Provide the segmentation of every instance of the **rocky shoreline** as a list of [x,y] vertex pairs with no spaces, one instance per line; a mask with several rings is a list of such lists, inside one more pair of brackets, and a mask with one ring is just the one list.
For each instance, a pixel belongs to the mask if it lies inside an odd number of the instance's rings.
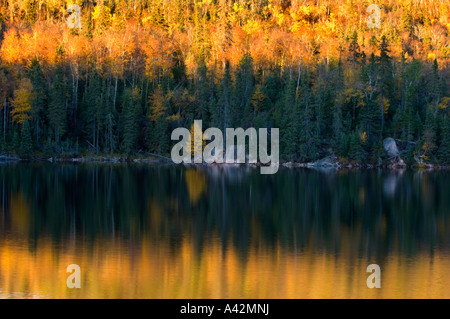
[[[408,165],[401,160],[393,160],[378,164],[350,162],[340,162],[335,156],[330,156],[317,161],[304,163],[300,162],[286,161],[280,163],[280,167],[288,168],[292,169],[297,168],[324,169],[373,169],[377,168],[397,170],[402,169],[450,169],[450,166],[437,163],[429,163]],[[26,159],[15,156],[0,155],[0,162],[40,162],[63,163],[103,163],[107,164],[134,163],[161,164],[168,164],[175,165],[170,158],[161,156],[135,157],[113,156],[115,157],[101,156],[71,157],[38,157]],[[203,163],[201,164],[182,164],[186,166],[219,166],[238,167],[242,165],[250,167],[259,167],[263,165],[259,163],[255,164],[224,163],[220,164],[215,163],[211,164]]]
[[289,162],[283,163],[280,165],[289,168],[303,168],[342,169],[374,169],[378,168],[395,170],[408,169],[450,169],[450,166],[441,164],[432,163],[428,163],[416,164],[409,165],[403,162],[392,162],[377,164],[368,163],[346,162],[345,163],[337,161],[332,163],[322,160],[320,160],[315,162],[305,163]]
[[[362,163],[354,161],[340,160],[337,156],[333,155],[328,156],[316,161],[306,163],[290,161],[281,161],[278,167],[293,168],[337,169],[371,169],[380,168],[385,169],[400,170],[409,168],[414,169],[450,169],[450,166],[437,163],[424,163],[423,160],[415,157],[416,163],[407,165],[400,156],[400,152],[394,139],[392,138],[386,138],[383,142],[384,149],[388,158],[383,161],[380,158],[378,164],[370,163]],[[0,155],[0,162],[33,161],[39,162],[46,161],[54,163],[141,163],[178,165],[173,162],[171,158],[152,153],[146,153],[141,156],[99,156],[93,155],[73,157],[69,155],[57,157],[35,157],[27,159],[21,158],[17,156]],[[250,167],[259,167],[264,165],[260,163],[254,164],[225,163],[221,164],[216,163],[210,164],[204,162],[200,164],[182,164],[186,166],[208,166],[237,167],[243,165]]]

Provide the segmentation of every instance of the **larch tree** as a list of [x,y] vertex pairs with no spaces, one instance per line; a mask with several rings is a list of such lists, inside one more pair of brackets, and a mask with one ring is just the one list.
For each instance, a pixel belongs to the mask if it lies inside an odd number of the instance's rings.
[[14,90],[14,97],[12,103],[13,108],[11,112],[13,121],[17,123],[22,124],[25,119],[31,119],[31,106],[33,98],[33,92],[32,94],[33,87],[31,81],[27,78],[22,78],[16,90]]

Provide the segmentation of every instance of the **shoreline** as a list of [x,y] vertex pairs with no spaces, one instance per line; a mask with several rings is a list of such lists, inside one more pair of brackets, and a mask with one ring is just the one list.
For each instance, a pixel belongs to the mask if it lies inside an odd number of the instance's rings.
[[[177,164],[173,163],[171,159],[163,156],[134,157],[116,156],[92,156],[70,157],[44,157],[22,158],[15,156],[0,155],[0,163],[23,162],[48,162],[56,164],[61,163],[90,163],[113,164],[157,164],[182,165],[187,167],[191,166],[198,167],[237,167],[242,166],[259,168],[257,167],[264,166],[260,163],[253,164],[247,163],[215,163],[209,164],[205,163],[191,163]],[[423,169],[430,170],[446,170],[450,169],[450,165],[439,164],[439,163],[414,164],[410,165],[402,163],[401,165],[394,163],[385,163],[380,165],[376,164],[369,164],[353,162],[349,163],[335,162],[331,163],[327,162],[321,162],[322,160],[304,163],[289,161],[284,161],[279,164],[279,168],[295,169],[297,168],[320,169],[334,169],[338,170],[353,169],[382,169],[397,170],[410,169],[419,170]]]

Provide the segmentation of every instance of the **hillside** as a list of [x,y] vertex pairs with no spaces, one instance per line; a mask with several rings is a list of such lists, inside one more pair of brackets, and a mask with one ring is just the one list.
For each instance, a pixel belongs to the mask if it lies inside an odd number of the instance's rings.
[[[344,160],[376,163],[385,158],[381,142],[387,137],[395,138],[406,161],[450,164],[450,94],[448,90],[450,53],[449,40],[450,23],[449,2],[444,0],[354,1],[222,0],[74,1],[80,8],[81,28],[68,28],[67,1],[25,1],[0,1],[1,44],[0,61],[0,146],[3,153],[29,157],[63,154],[119,154],[134,155],[148,152],[166,155],[170,153],[170,132],[177,127],[191,127],[194,119],[202,119],[204,127],[280,127],[281,159],[302,162],[315,160],[333,154]],[[381,7],[380,28],[369,28],[367,7],[376,3]]]

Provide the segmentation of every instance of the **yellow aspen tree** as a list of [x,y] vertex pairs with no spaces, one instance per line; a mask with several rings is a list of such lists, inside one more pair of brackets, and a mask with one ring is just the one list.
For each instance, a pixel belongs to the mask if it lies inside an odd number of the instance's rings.
[[31,81],[27,78],[23,78],[20,82],[18,88],[14,92],[14,97],[12,103],[13,108],[11,112],[12,118],[14,122],[21,124],[23,123],[25,119],[29,119],[32,117],[29,115],[31,108],[31,104],[33,97],[32,89],[32,85]]

